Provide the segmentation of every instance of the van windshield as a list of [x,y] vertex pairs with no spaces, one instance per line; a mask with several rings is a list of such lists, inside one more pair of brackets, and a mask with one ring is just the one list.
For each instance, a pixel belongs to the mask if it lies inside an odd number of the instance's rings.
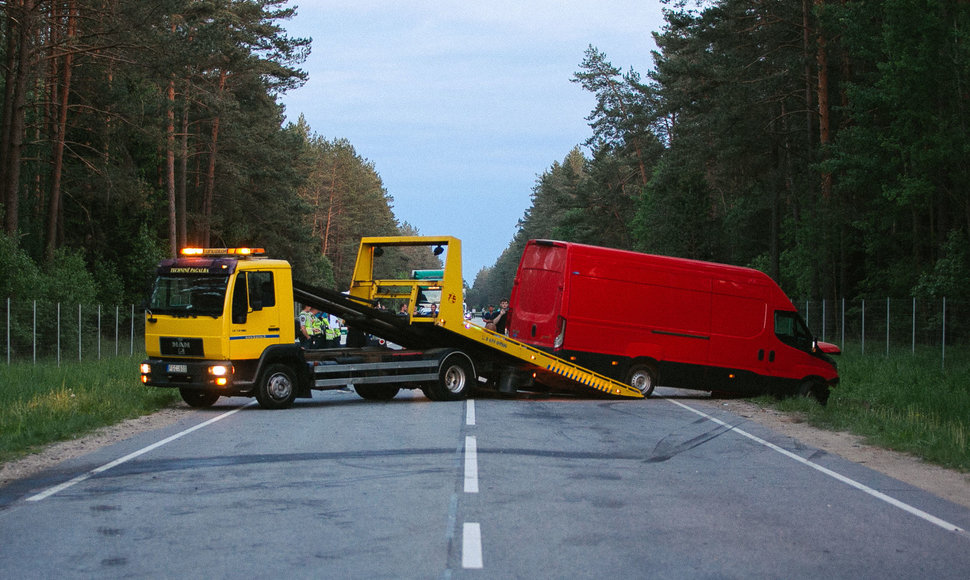
[[223,313],[228,276],[192,276],[160,275],[156,279],[148,310],[155,314],[166,314],[176,316],[206,316],[219,317]]
[[814,341],[814,339],[805,322],[797,312],[781,311],[775,311],[775,334],[782,342],[798,349],[810,352]]

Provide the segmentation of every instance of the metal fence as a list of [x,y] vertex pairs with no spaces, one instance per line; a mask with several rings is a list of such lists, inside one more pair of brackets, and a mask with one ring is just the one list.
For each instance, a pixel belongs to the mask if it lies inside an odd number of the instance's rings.
[[[800,301],[794,302],[814,334],[822,340],[838,344],[844,351],[855,349],[862,354],[884,354],[930,348],[939,350],[941,360],[945,361],[949,349],[966,349],[970,342],[970,304],[946,299],[883,298],[862,300]],[[121,355],[130,356],[144,350],[144,314],[133,305],[117,306],[86,305],[13,300],[8,298],[0,315],[0,328],[4,334],[2,345],[6,362],[88,360]]]
[[112,306],[51,303],[40,301],[20,301],[7,298],[0,319],[0,327],[3,333],[3,354],[8,365],[14,362],[51,362],[97,360],[111,356],[131,356],[144,350],[144,316],[134,305]]
[[966,349],[970,342],[970,304],[959,301],[949,301],[945,298],[931,299],[906,298],[902,299],[883,298],[879,299],[820,301],[796,301],[795,305],[806,320],[811,330],[819,339],[838,344],[844,350],[853,349],[862,354],[888,354],[929,349],[939,350],[941,361],[946,361],[948,349]]

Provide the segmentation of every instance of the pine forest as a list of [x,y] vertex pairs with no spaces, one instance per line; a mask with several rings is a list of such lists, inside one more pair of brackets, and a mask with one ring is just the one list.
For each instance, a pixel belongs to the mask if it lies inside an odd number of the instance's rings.
[[[877,296],[944,296],[970,302],[970,143],[970,0],[662,0],[666,20],[644,70],[620,69],[591,40],[571,80],[596,98],[588,117],[590,138],[537,171],[530,204],[504,254],[469,280],[468,305],[486,304],[508,294],[521,250],[528,239],[550,238],[756,267],[776,279],[790,296],[831,299]],[[154,263],[186,245],[261,246],[292,262],[300,280],[340,288],[347,287],[360,236],[420,233],[394,216],[392,195],[379,178],[380,160],[363,159],[346,139],[315,134],[303,119],[287,122],[279,97],[308,80],[301,66],[312,47],[309,39],[288,37],[283,26],[298,10],[283,0],[0,0],[0,87],[3,91],[0,127],[0,297],[59,299],[108,304],[142,301]],[[430,255],[402,256],[401,268],[424,267]]]

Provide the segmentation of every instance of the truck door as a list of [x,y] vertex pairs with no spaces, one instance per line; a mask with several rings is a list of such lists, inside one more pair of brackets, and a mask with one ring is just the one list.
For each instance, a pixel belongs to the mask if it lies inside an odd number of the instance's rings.
[[258,359],[266,347],[281,343],[280,312],[276,297],[275,277],[273,271],[244,271],[237,274],[232,296],[230,342],[231,359]]

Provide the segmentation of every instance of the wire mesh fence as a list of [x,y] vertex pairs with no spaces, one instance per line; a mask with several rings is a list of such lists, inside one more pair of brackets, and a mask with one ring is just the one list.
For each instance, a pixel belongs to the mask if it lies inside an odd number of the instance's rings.
[[3,333],[3,357],[8,365],[14,362],[56,362],[96,360],[112,356],[130,356],[144,351],[144,315],[132,305],[118,306],[87,305],[15,300],[7,298],[0,314],[0,327]]
[[[883,299],[802,301],[794,302],[812,331],[819,339],[837,344],[845,351],[852,349],[861,354],[887,354],[931,348],[939,350],[941,360],[945,361],[948,349],[966,349],[970,342],[970,303],[944,299],[882,298]],[[89,360],[118,355],[130,356],[144,351],[144,315],[135,305],[115,306],[86,305],[17,300],[7,298],[0,314],[0,329],[3,333],[3,354],[6,362]]]
[[941,361],[945,361],[949,349],[966,349],[970,342],[970,304],[959,301],[950,301],[945,298],[927,299],[907,298],[897,299],[873,299],[794,302],[813,332],[821,340],[838,344],[843,350],[852,349],[861,354],[889,354],[929,349],[939,350]]

